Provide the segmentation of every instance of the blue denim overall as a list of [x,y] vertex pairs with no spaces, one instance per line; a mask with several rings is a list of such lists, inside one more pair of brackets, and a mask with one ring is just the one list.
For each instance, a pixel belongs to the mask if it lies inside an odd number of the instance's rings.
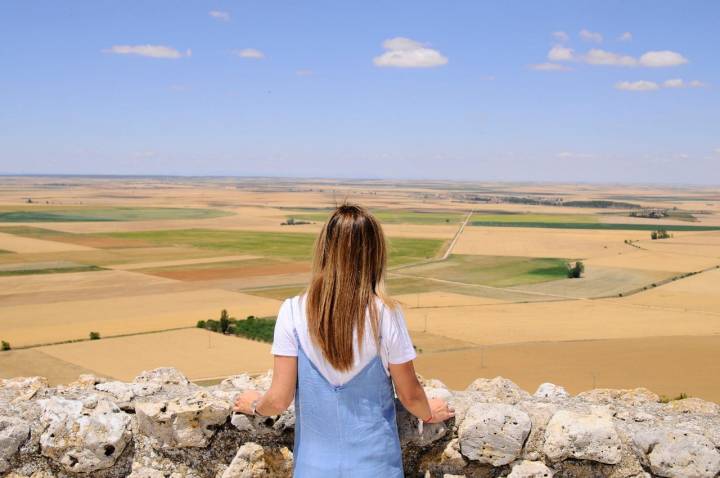
[[396,418],[393,387],[378,353],[357,375],[343,385],[334,386],[323,376],[305,354],[295,331],[298,348],[298,378],[295,402],[294,478],[403,478],[403,467]]

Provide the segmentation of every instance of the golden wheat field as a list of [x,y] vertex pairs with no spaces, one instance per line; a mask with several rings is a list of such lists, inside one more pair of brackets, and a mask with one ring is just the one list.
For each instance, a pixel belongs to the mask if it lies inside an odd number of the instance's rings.
[[[275,316],[283,299],[301,292],[309,278],[311,245],[330,209],[346,199],[369,207],[383,224],[391,249],[388,289],[401,305],[418,353],[417,370],[460,389],[479,376],[506,376],[531,391],[547,380],[577,392],[594,387],[648,387],[669,396],[685,393],[720,402],[720,241],[720,194],[711,189],[554,184],[501,184],[485,183],[212,178],[0,177],[0,339],[11,349],[0,352],[0,377],[43,374],[53,383],[68,383],[84,372],[126,381],[146,368],[176,366],[195,381],[211,381],[244,371],[261,372],[272,366],[269,343],[195,327],[198,321],[217,320],[224,308],[234,319]],[[584,263],[581,278],[567,278],[567,264]],[[652,239],[651,234],[666,229],[668,238]],[[89,340],[90,332],[98,332],[100,340]]]

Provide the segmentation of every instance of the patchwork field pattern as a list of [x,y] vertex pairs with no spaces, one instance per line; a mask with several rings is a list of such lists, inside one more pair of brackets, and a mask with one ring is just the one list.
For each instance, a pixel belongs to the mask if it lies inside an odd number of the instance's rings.
[[[0,352],[0,377],[41,374],[58,384],[88,372],[127,381],[148,367],[175,366],[202,383],[243,371],[262,372],[273,364],[269,345],[194,328],[197,320],[216,319],[224,308],[234,317],[275,316],[283,299],[301,293],[309,281],[312,247],[323,222],[340,197],[366,205],[382,223],[391,249],[386,289],[398,300],[418,351],[417,370],[460,389],[477,376],[504,375],[530,390],[546,380],[560,383],[574,393],[592,387],[648,386],[671,397],[682,392],[720,401],[720,342],[720,197],[715,190],[549,184],[518,185],[479,183],[208,178],[64,178],[59,188],[53,178],[0,178],[0,340],[7,341],[13,350]],[[585,269],[581,279],[568,279],[567,264],[582,261]],[[652,241],[650,232],[667,228],[673,237]],[[665,212],[662,219],[640,217],[648,210]],[[89,332],[100,332],[101,340],[88,340]]]

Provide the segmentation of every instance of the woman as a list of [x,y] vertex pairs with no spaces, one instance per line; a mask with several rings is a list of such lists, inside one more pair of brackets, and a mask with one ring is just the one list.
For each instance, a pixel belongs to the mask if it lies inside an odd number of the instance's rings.
[[400,308],[384,293],[384,276],[387,258],[387,249],[381,226],[369,212],[359,206],[343,205],[335,210],[323,228],[315,246],[312,279],[305,294],[285,301],[281,307],[276,324],[272,349],[274,356],[274,371],[270,389],[263,395],[256,391],[247,391],[236,399],[234,410],[242,413],[268,416],[280,414],[295,400],[294,477],[373,477],[394,478],[403,476],[402,460],[396,421],[394,397],[395,393],[406,409],[426,424],[448,420],[454,413],[443,400],[428,400],[414,370],[413,360],[416,356]]

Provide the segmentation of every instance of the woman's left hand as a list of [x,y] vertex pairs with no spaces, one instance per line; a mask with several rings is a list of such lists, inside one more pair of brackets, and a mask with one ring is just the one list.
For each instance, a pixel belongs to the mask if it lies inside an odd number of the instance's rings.
[[233,408],[233,412],[238,412],[249,415],[252,415],[253,412],[252,407],[252,403],[256,400],[260,399],[264,395],[260,392],[255,390],[249,390],[242,393],[236,397]]

